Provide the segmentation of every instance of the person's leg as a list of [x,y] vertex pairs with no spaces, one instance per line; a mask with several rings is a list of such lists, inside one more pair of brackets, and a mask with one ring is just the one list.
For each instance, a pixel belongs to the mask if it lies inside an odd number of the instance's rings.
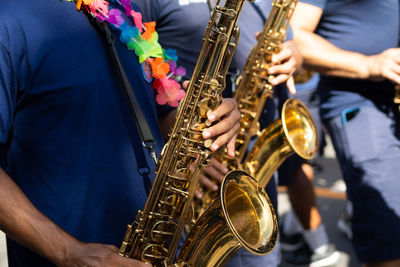
[[322,219],[318,210],[316,202],[316,199],[312,182],[314,177],[314,172],[311,165],[307,163],[303,163],[299,169],[295,172],[294,177],[291,182],[288,186],[288,194],[292,207],[304,230],[315,229],[322,224]]
[[[301,165],[293,165],[294,171],[286,175],[292,176],[287,184],[288,194],[293,210],[300,222],[302,227],[305,231],[317,229],[322,223],[322,219],[317,207],[313,184],[314,176],[314,171],[312,166],[309,162],[303,161]],[[315,89],[319,79],[317,74],[307,82],[299,85],[299,91],[294,97],[303,102],[308,108],[315,124],[319,140],[321,151],[324,144],[323,140],[324,135],[319,114],[319,97]],[[318,153],[316,157],[320,156]]]
[[[336,250],[334,245],[329,242],[328,235],[317,207],[316,198],[312,183],[313,175],[312,166],[297,156],[288,159],[279,170],[280,184],[287,186],[289,199],[293,209],[285,216],[281,227],[282,251],[283,259],[288,263],[301,265],[308,264],[312,266],[323,266],[335,264],[339,258],[339,254]],[[293,231],[298,228],[298,233]]]

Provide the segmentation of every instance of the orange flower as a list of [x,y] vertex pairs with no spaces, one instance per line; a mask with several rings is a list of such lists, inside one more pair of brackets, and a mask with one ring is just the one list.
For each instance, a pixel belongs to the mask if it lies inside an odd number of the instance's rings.
[[150,64],[152,68],[153,76],[154,78],[159,79],[165,78],[170,69],[170,67],[168,63],[164,62],[162,57],[158,57],[154,59],[152,58],[148,58],[147,60]]
[[146,30],[145,31],[142,35],[142,38],[146,40],[152,39],[151,38],[153,35],[155,31],[155,27],[156,25],[155,21],[151,21],[153,22],[149,22],[143,23],[145,27]]

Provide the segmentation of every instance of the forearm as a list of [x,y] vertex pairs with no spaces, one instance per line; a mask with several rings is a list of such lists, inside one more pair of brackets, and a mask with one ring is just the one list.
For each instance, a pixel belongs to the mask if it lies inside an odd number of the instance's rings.
[[303,64],[305,68],[316,71],[322,74],[349,78],[362,79],[369,79],[369,63],[368,56],[359,53],[343,50],[335,46],[323,38],[314,33],[299,29],[296,29],[294,34],[295,36],[294,40],[303,57]]
[[4,171],[0,167],[0,228],[11,238],[45,257],[56,264],[64,261],[68,252],[68,248],[75,247],[81,243],[79,242],[56,225],[39,211],[34,206],[20,189]]

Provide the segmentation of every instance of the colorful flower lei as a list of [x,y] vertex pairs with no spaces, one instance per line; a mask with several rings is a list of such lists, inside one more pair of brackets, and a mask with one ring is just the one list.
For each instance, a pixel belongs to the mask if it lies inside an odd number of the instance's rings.
[[[152,72],[153,82],[153,87],[157,92],[156,100],[158,104],[163,105],[167,104],[173,107],[178,106],[178,102],[185,96],[185,92],[178,82],[186,73],[183,67],[177,67],[176,62],[178,58],[175,50],[169,49],[163,49],[158,42],[158,35],[155,29],[155,22],[142,23],[142,14],[133,10],[129,0],[109,0],[115,5],[120,7],[124,12],[128,19],[123,18],[121,10],[117,8],[113,8],[109,9],[109,2],[105,0],[67,0],[65,1],[76,2],[76,6],[78,10],[84,9],[99,21],[106,21],[115,28],[120,30],[120,41],[127,45],[128,49],[134,50],[141,64],[146,63],[150,64]],[[131,17],[131,23],[127,22]]]

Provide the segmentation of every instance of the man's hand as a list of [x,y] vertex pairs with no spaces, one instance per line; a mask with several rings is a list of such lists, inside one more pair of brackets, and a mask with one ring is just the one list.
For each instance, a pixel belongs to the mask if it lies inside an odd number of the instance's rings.
[[227,148],[228,155],[233,158],[235,155],[235,143],[238,130],[240,126],[240,122],[241,114],[238,108],[236,100],[232,98],[225,98],[221,104],[213,111],[206,115],[210,122],[215,122],[217,123],[208,128],[204,129],[203,134],[203,139],[209,139],[215,137],[217,138],[214,141],[211,146],[211,150],[215,151],[221,147],[226,144]]
[[109,267],[113,266],[126,267],[148,267],[152,265],[144,263],[143,262],[128,258],[118,255],[119,249],[112,245],[108,245],[92,243],[80,243],[80,245],[76,246],[69,252],[67,256],[68,258],[57,264],[57,266],[68,267],[79,267],[83,266],[88,267],[102,267],[100,266]]
[[[217,160],[213,158],[209,167],[205,168],[199,178],[201,184],[207,188],[209,190],[213,191],[217,191],[225,176],[228,172],[229,171],[227,167],[223,164]],[[195,195],[197,198],[201,199],[202,197],[202,193],[198,190],[196,190]]]
[[[214,151],[218,150],[221,147],[226,144],[227,146],[228,155],[233,158],[235,155],[235,143],[238,130],[240,126],[240,122],[241,114],[238,108],[236,100],[232,98],[225,98],[221,104],[213,111],[208,113],[207,118],[211,123],[216,122],[217,123],[208,128],[204,129],[203,134],[203,139],[210,139],[214,137],[218,137],[214,141],[211,146],[211,150]],[[190,81],[183,82],[183,87],[186,89]]]
[[380,81],[384,79],[388,79],[392,81],[397,84],[400,84],[400,48],[390,48],[377,55],[369,56],[366,57],[368,73],[367,75],[369,79]]
[[272,60],[273,66],[269,67],[268,74],[276,76],[270,80],[271,85],[274,86],[286,82],[288,89],[291,94],[295,94],[296,92],[294,80],[292,76],[296,69],[296,61],[293,54],[292,50],[287,46],[283,44],[283,48],[280,53],[272,55]]

